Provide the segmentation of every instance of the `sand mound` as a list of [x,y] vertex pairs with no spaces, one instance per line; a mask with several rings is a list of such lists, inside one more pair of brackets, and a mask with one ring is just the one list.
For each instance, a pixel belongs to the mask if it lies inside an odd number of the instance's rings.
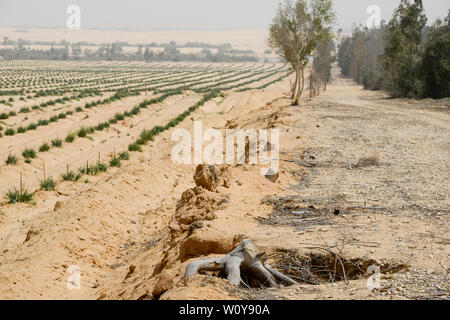
[[[170,235],[170,248],[166,251],[162,260],[155,270],[152,276],[159,276],[152,293],[154,297],[158,297],[172,286],[175,282],[175,278],[180,274],[179,269],[179,265],[186,260],[189,256],[200,252],[215,253],[224,253],[229,251],[231,242],[216,235],[212,236],[213,240],[209,241],[202,238],[190,237],[196,230],[204,227],[204,221],[208,221],[216,219],[216,211],[224,209],[229,201],[229,196],[218,192],[217,187],[219,183],[221,175],[214,166],[202,164],[197,166],[195,173],[193,177],[197,187],[186,190],[178,201],[176,210],[169,225]],[[227,170],[223,168],[220,172],[225,174]]]
[[186,190],[182,195],[182,197],[177,206],[176,212],[169,226],[172,234],[172,238],[179,236],[182,233],[194,228],[193,224],[205,220],[212,220],[216,218],[215,211],[223,208],[228,201],[228,197],[225,195],[211,192],[200,187]]

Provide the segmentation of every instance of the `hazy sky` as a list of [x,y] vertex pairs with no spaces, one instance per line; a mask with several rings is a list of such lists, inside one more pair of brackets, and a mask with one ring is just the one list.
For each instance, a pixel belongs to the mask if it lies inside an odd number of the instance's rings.
[[[0,27],[31,27],[52,28],[56,27],[65,28],[68,15],[66,11],[68,6],[73,4],[80,6],[82,28],[101,29],[160,30],[220,30],[243,29],[266,29],[270,24],[280,0],[134,0],[0,0]],[[353,23],[365,23],[368,17],[366,11],[369,5],[379,5],[383,19],[388,20],[401,0],[333,0],[338,19],[336,28],[350,29]],[[450,0],[423,0],[429,22],[434,20],[438,17],[444,17],[450,7]]]

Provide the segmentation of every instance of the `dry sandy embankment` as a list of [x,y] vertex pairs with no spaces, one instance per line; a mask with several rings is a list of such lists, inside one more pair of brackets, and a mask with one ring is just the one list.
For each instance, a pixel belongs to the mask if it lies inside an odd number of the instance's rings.
[[[42,213],[22,223],[17,230],[2,229],[0,244],[0,298],[127,299],[212,299],[217,298],[334,299],[449,298],[448,275],[449,256],[448,221],[449,193],[448,102],[388,100],[378,93],[365,92],[360,87],[336,78],[320,98],[303,100],[300,106],[292,107],[283,93],[288,89],[288,80],[259,92],[231,93],[223,100],[211,101],[194,113],[192,119],[203,120],[203,127],[223,129],[228,125],[239,128],[280,128],[280,175],[275,184],[262,176],[257,165],[219,166],[220,180],[216,192],[195,188],[193,177],[195,166],[175,165],[170,158],[171,148],[170,131],[161,135],[140,154],[134,154],[130,162],[119,169],[111,170],[92,183],[77,189],[69,184],[59,185],[57,194],[38,193],[37,206],[41,207]],[[198,275],[182,281],[182,276],[188,263],[200,257],[221,255],[232,250],[242,238],[249,238],[265,250],[272,265],[305,281],[295,286],[263,290],[236,288],[214,274]],[[383,271],[379,290],[371,292],[367,289],[366,271],[369,265],[379,265]],[[37,209],[30,205],[2,206],[3,223]],[[67,290],[67,268],[72,265],[79,266],[81,271],[81,290]],[[192,131],[192,120],[187,118],[180,126]],[[343,281],[329,282],[330,278]]]

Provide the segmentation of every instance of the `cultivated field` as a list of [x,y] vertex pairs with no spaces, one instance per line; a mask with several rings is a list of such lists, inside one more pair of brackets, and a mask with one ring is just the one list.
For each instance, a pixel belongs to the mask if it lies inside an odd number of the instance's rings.
[[[2,161],[0,176],[0,192],[3,194],[14,186],[18,186],[21,172],[27,189],[36,190],[44,176],[44,165],[46,176],[58,177],[72,170],[75,174],[84,173],[79,169],[110,161],[110,157],[121,152],[134,151],[149,141],[138,137],[144,130],[165,125],[206,97],[206,100],[223,97],[229,92],[241,92],[264,88],[289,76],[291,72],[283,64],[203,64],[187,63],[133,64],[105,63],[13,62],[0,62],[0,127],[0,157]],[[17,159],[17,163],[5,163],[9,156]],[[176,125],[172,123],[168,128]]]

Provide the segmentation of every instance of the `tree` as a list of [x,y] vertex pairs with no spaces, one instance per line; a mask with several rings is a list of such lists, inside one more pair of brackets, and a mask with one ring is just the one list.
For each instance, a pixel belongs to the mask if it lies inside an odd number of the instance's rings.
[[338,60],[339,66],[341,69],[342,76],[343,75],[348,77],[351,76],[350,69],[351,71],[352,57],[353,52],[352,50],[352,46],[353,38],[349,37],[344,39],[343,40],[339,48],[338,55]]
[[352,36],[343,40],[339,49],[338,57],[339,65],[341,68],[341,73],[345,76],[352,77],[358,84],[363,84],[365,89],[372,89],[377,90],[381,89],[384,70],[380,58],[384,51],[384,24],[382,23],[380,28],[375,28],[369,29],[365,27],[355,27]]
[[112,55],[121,54],[123,50],[122,47],[121,43],[117,42],[115,42],[111,44],[110,50],[110,54]]
[[425,46],[422,62],[422,69],[424,81],[424,95],[428,97],[436,98],[444,98],[450,96],[450,13],[450,9],[444,24],[439,19],[434,25],[431,30],[426,43]]
[[407,0],[401,0],[400,6],[396,9],[392,18],[387,25],[385,39],[386,43],[384,51],[383,60],[387,85],[386,89],[390,91],[393,96],[416,97],[421,95],[422,88],[422,84],[420,80],[420,47],[422,40],[422,33],[427,21],[424,11],[422,0],[414,0],[413,4]]
[[284,4],[280,4],[278,11],[270,28],[270,35],[268,41],[270,47],[281,52],[281,56],[289,63],[295,71],[295,81],[292,90],[292,94],[293,104],[297,104],[303,91],[304,85],[304,70],[307,65],[309,56],[312,54],[321,40],[329,36],[329,28],[333,21],[335,16],[332,7],[332,0],[297,0],[294,5],[290,0],[285,0]]
[[326,85],[329,81],[331,77],[331,66],[333,61],[333,57],[331,53],[333,48],[333,42],[329,39],[324,39],[319,42],[316,52],[316,55],[314,56],[313,65],[314,72],[317,77],[323,86],[324,92],[326,89]]
[[80,59],[82,52],[82,50],[80,46],[75,44],[72,44],[72,56],[76,59]]
[[145,49],[144,55],[144,59],[147,63],[148,62],[151,60],[149,48],[148,47]]

